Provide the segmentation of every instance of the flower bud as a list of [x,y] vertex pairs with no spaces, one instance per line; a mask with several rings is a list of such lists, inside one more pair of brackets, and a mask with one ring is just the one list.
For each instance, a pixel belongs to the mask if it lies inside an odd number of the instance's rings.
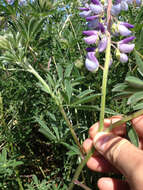
[[122,63],[126,63],[128,60],[128,56],[126,54],[122,53],[120,55],[120,62]]
[[121,44],[121,43],[124,44],[128,43],[135,39],[135,36],[132,36],[128,37],[118,42]]

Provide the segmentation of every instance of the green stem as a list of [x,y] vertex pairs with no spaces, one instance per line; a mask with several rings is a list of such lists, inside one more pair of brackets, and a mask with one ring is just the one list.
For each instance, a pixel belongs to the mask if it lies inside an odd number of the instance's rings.
[[22,185],[21,179],[20,179],[18,170],[15,170],[16,176],[16,177],[20,190],[24,190],[23,186]]
[[111,40],[110,33],[107,32],[108,40],[106,51],[105,59],[105,63],[103,75],[102,86],[102,90],[101,103],[101,107],[100,118],[99,127],[99,131],[102,131],[103,130],[104,118],[105,111],[106,95],[106,91],[107,83],[108,73],[110,61],[111,55],[110,56],[111,46]]
[[75,184],[74,185],[75,180],[77,180],[83,168],[87,162],[88,160],[92,155],[94,151],[94,149],[91,149],[90,151],[82,161],[81,163],[76,170],[76,171],[72,180],[71,184],[69,186],[68,190],[72,190]]
[[45,88],[47,91],[51,96],[54,100],[60,111],[65,121],[71,132],[73,138],[75,142],[79,148],[82,155],[83,157],[84,155],[84,151],[81,145],[80,144],[80,143],[74,130],[72,125],[67,116],[67,114],[66,114],[64,109],[59,100],[52,92],[49,86],[45,81],[38,73],[31,65],[28,65],[29,69],[29,73],[30,71],[41,83]]

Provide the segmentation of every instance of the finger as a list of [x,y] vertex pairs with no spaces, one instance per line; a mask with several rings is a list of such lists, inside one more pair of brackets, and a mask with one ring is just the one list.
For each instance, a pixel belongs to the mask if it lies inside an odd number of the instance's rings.
[[[107,129],[111,124],[116,122],[120,120],[121,120],[122,117],[120,116],[113,116],[113,117],[106,119],[104,119],[104,129]],[[126,127],[125,124],[122,125],[113,129],[111,132],[115,133],[114,134],[122,136],[125,135],[126,131]],[[91,127],[89,130],[89,134],[92,139],[93,139],[96,134],[97,134],[99,127],[99,123],[100,122],[96,123],[92,126]]]
[[98,181],[98,186],[100,190],[128,190],[130,189],[128,183],[125,181],[116,179],[108,178],[100,178]]
[[136,183],[143,185],[143,182],[141,176],[142,176],[141,172],[143,168],[143,152],[139,149],[137,148],[133,145],[127,140],[115,135],[112,133],[98,132],[94,139],[94,143],[93,143],[97,151],[101,154],[115,167],[133,184],[133,188],[134,187],[138,184]]
[[[105,158],[95,150],[94,154],[93,155],[88,161],[87,164],[88,168],[94,171],[100,172],[104,172],[104,173],[108,172],[112,172],[119,173],[106,159],[105,161]],[[91,149],[93,145],[93,140],[89,138],[87,139],[83,142],[83,148],[86,153],[88,153]]]
[[140,137],[143,137],[143,115],[140,116],[132,120],[132,122],[133,126]]
[[87,167],[92,170],[98,172],[108,173],[110,172],[119,173],[119,171],[116,171],[118,170],[114,168],[113,165],[110,164],[102,155],[98,154],[97,156],[96,152],[94,155],[93,153],[93,157],[92,155],[87,162]]

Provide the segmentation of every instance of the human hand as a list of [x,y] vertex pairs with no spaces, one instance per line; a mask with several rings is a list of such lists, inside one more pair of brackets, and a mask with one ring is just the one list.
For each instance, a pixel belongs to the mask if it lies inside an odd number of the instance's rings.
[[[88,160],[87,165],[90,169],[99,172],[118,172],[122,173],[125,177],[126,181],[115,179],[109,178],[102,178],[98,180],[98,186],[100,190],[143,190],[143,150],[143,115],[139,117],[132,120],[133,127],[134,127],[139,137],[139,149],[133,145],[125,138],[126,128],[125,124],[114,129],[110,133],[104,132],[98,132],[99,124],[100,123],[96,123],[90,128],[89,133],[90,138],[86,139],[83,144],[84,149],[87,153],[93,145],[95,147],[95,151],[92,157]],[[110,126],[110,124],[115,122],[121,119],[121,116],[115,116],[104,120],[104,129]]]

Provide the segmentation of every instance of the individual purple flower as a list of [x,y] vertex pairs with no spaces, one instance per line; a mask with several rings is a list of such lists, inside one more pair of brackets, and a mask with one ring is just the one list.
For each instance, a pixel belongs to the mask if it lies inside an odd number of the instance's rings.
[[85,43],[90,44],[88,45],[92,44],[95,44],[96,43],[98,39],[98,35],[96,34],[97,35],[92,35],[84,38]]
[[92,3],[91,2],[90,7],[91,11],[95,14],[99,14],[103,12],[103,8],[102,5],[96,5]]
[[14,0],[7,0],[5,1],[9,4],[13,4],[14,2]]
[[120,34],[120,35],[124,36],[128,36],[131,35],[132,32],[126,27],[124,25],[120,24],[118,24],[118,29],[117,29]]
[[126,44],[130,42],[135,39],[135,36],[131,36],[129,37],[128,37],[118,42],[118,43],[122,44]]
[[99,66],[99,63],[96,57],[95,56],[95,52],[88,52],[87,55],[85,62],[85,65],[88,71],[94,72],[98,70]]
[[107,37],[105,35],[101,40],[98,45],[98,51],[101,52],[102,52],[106,49],[107,45]]
[[116,16],[120,13],[121,9],[121,4],[119,3],[120,4],[113,5],[111,9],[111,14],[114,16]]
[[120,52],[125,53],[130,53],[132,50],[133,52],[133,50],[135,46],[135,44],[120,44],[119,42],[118,47],[120,51]]
[[124,53],[120,53],[120,62],[122,63],[126,63],[128,60],[128,56]]
[[141,5],[142,0],[136,0],[136,5],[139,6]]
[[133,0],[125,0],[128,4],[132,4],[133,2]]

